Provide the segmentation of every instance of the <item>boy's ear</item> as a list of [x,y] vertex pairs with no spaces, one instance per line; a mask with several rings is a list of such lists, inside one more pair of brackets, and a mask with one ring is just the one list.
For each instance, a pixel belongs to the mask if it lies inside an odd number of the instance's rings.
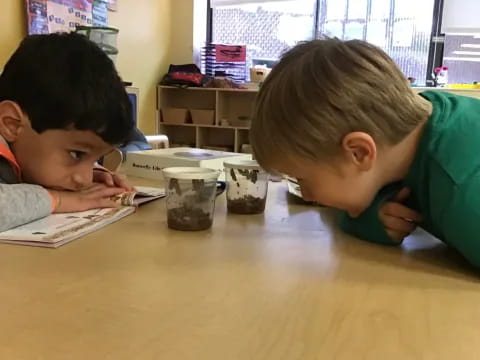
[[18,105],[18,104],[12,101],[0,101],[0,135],[8,142],[12,143],[16,141],[19,135],[25,127],[26,123],[26,116]]
[[377,149],[376,144],[374,140],[371,136],[366,133],[362,132],[351,132],[344,137],[342,141],[342,145],[343,151],[347,158],[361,170],[363,171],[367,171],[371,169],[373,165],[377,155]]

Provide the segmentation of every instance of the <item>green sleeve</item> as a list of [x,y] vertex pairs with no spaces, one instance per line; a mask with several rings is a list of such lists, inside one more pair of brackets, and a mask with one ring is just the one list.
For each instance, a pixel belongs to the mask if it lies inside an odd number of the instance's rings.
[[378,194],[370,206],[359,217],[353,218],[349,216],[346,212],[341,212],[340,217],[339,224],[343,231],[354,236],[366,241],[388,245],[399,245],[399,243],[392,240],[388,235],[379,217],[379,209],[385,202],[394,197],[394,196],[401,188],[401,184],[396,183],[384,187]]
[[472,264],[477,267],[480,267],[480,173],[471,177],[464,183],[456,185],[450,202],[444,211],[440,222],[444,236],[444,241],[451,246],[455,248]]

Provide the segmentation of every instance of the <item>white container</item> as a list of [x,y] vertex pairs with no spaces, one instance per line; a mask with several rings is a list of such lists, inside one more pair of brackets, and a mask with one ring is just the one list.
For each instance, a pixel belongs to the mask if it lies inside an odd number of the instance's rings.
[[126,156],[125,168],[128,175],[132,176],[159,180],[163,180],[162,169],[169,167],[203,167],[222,171],[220,178],[224,180],[223,163],[226,160],[242,159],[245,160],[251,159],[251,155],[200,149],[190,148],[170,148],[168,149],[162,149],[132,152],[128,152]]
[[167,217],[168,228],[184,231],[197,231],[209,229],[212,226],[215,206],[215,200],[217,192],[217,182],[220,172],[212,169],[193,167],[177,167],[164,169],[163,174],[165,178]]
[[255,160],[229,160],[224,162],[227,187],[227,207],[229,212],[240,214],[256,214],[263,213],[265,209],[268,187],[269,174],[262,169]]
[[438,75],[437,80],[437,85],[440,87],[446,87],[446,86],[448,83],[448,69],[442,69]]

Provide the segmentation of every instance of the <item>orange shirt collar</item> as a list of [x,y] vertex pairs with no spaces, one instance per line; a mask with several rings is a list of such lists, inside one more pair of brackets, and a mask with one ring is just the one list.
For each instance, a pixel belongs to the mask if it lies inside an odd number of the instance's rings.
[[20,181],[21,177],[21,172],[20,167],[16,160],[14,155],[11,151],[7,145],[5,145],[1,140],[0,142],[0,157],[4,158],[9,162],[13,169],[16,176]]

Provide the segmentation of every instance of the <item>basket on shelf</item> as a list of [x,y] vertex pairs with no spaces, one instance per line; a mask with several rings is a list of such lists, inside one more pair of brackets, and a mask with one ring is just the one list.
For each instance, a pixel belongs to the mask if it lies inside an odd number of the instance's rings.
[[215,112],[216,111],[212,110],[190,109],[191,116],[193,124],[200,125],[214,125],[215,121]]
[[187,123],[189,119],[189,111],[188,109],[180,108],[164,108],[160,110],[162,115],[162,120],[164,123],[173,124],[180,124]]

